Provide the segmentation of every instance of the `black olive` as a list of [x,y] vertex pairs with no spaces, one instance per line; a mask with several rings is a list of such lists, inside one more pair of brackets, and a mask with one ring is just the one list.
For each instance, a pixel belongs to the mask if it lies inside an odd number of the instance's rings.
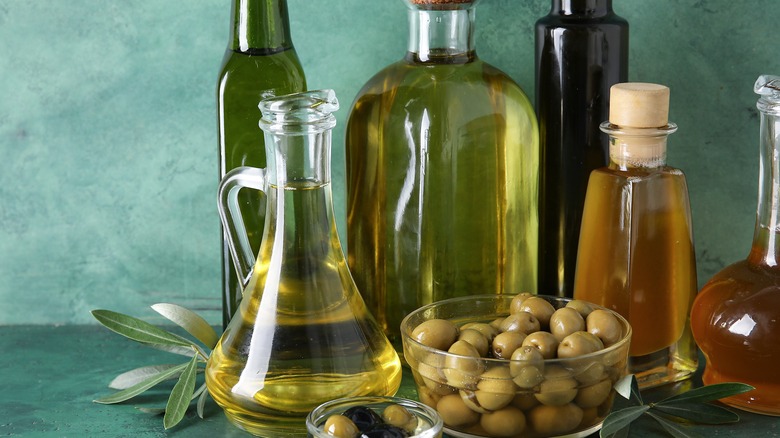
[[360,438],[405,438],[410,436],[409,433],[404,430],[389,424],[378,424],[368,430],[361,433]]
[[363,406],[355,406],[347,410],[342,414],[351,420],[352,420],[361,432],[367,431],[376,425],[385,423],[384,422],[380,415],[368,408]]

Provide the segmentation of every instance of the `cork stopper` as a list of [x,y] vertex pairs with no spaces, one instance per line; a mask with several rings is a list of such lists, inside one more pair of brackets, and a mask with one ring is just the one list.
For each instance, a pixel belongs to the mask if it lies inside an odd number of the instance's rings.
[[610,100],[609,123],[622,127],[643,128],[658,128],[668,125],[668,119],[670,91],[668,87],[661,85],[649,83],[640,83],[623,83],[612,85],[610,92]]

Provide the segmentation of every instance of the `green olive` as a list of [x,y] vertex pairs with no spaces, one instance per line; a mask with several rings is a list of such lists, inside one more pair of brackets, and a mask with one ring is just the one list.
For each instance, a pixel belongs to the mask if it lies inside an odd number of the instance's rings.
[[489,412],[490,411],[482,407],[476,397],[476,391],[470,390],[460,390],[459,394],[464,404],[470,409],[475,412],[482,414]]
[[523,342],[522,346],[530,346],[536,348],[542,355],[546,359],[551,359],[556,357],[558,346],[558,342],[551,333],[543,331],[538,331],[528,335]]
[[595,384],[579,389],[578,393],[574,401],[577,405],[584,409],[596,407],[602,404],[609,396],[612,390],[612,381],[608,379],[605,379]]
[[488,340],[480,331],[473,329],[461,329],[458,338],[459,341],[464,341],[470,344],[475,347],[478,352],[480,356],[484,357],[488,354],[490,344]]
[[601,339],[605,347],[609,347],[619,341],[622,336],[622,327],[620,321],[609,311],[601,309],[596,309],[587,316],[586,323],[587,331]]
[[512,406],[508,406],[500,410],[482,415],[480,420],[480,424],[490,437],[513,437],[522,433],[526,425],[526,421],[525,416],[522,411]]
[[416,416],[406,408],[401,405],[393,403],[387,406],[382,413],[382,417],[385,422],[386,423],[404,430],[410,433],[414,433],[418,425],[418,420]]
[[417,384],[417,391],[420,402],[430,407],[435,409],[438,403],[442,396],[433,392],[426,386]]
[[534,408],[528,413],[528,420],[530,425],[536,432],[540,436],[555,436],[564,434],[575,431],[581,422],[583,417],[583,410],[574,404],[571,403],[560,406],[553,406],[541,405]]
[[446,351],[457,339],[458,330],[454,323],[450,321],[442,319],[431,319],[420,324],[412,331],[412,338],[426,346]]
[[525,292],[515,295],[510,302],[510,314],[518,313],[523,302],[529,298],[536,296],[530,293]]
[[574,299],[568,302],[565,307],[575,309],[582,317],[584,319],[594,310],[593,306],[588,301]]
[[503,321],[506,317],[498,317],[489,323],[489,325],[496,329],[497,332],[500,332],[500,326]]
[[483,370],[483,365],[479,353],[475,347],[466,341],[456,341],[448,350],[448,354],[445,359],[444,364],[443,373],[446,378],[447,384],[453,387],[463,389],[473,389],[479,380],[479,376]]
[[517,388],[512,380],[508,366],[499,366],[488,370],[483,373],[478,384],[475,393],[476,400],[481,407],[490,411],[494,411],[502,408],[510,404],[516,394]]
[[575,379],[579,381],[582,385],[588,386],[609,377],[602,360],[603,359],[600,354],[598,357],[590,358],[574,361],[572,363],[573,372]]
[[561,366],[555,365],[546,367],[544,380],[540,385],[539,392],[534,395],[540,403],[550,406],[562,406],[571,402],[577,396],[577,381],[571,377],[570,372]]
[[442,371],[444,364],[444,357],[437,354],[431,354],[422,361],[420,361],[417,367],[417,373],[422,384],[426,387],[433,393],[439,395],[446,395],[456,392],[453,388],[446,384],[446,378]]
[[514,351],[521,347],[526,337],[525,333],[517,332],[513,332],[503,332],[497,335],[494,339],[491,346],[492,356],[498,359],[509,359]]
[[532,313],[521,311],[510,315],[503,320],[499,327],[499,332],[519,332],[525,334],[531,333],[540,330],[541,326],[540,322]]
[[355,438],[359,436],[360,432],[354,422],[347,417],[339,414],[335,414],[328,417],[323,428],[323,431],[330,436],[338,438]]
[[465,330],[470,329],[475,330],[481,333],[488,341],[488,342],[492,342],[492,340],[499,332],[499,330],[487,323],[469,323],[462,326],[460,330]]
[[564,307],[555,311],[550,318],[549,325],[549,330],[559,342],[572,333],[585,330],[585,321],[578,311],[572,308]]
[[591,333],[583,331],[577,331],[565,337],[558,346],[557,351],[558,358],[571,358],[588,354],[593,353],[600,350],[604,347],[601,340]]
[[529,389],[533,388],[540,384],[544,378],[544,358],[539,350],[531,346],[522,346],[512,353],[510,365],[510,374],[512,375],[514,383],[520,388]]
[[533,393],[520,392],[516,394],[511,404],[516,407],[524,411],[527,411],[536,406],[540,404]]
[[464,427],[478,422],[480,418],[480,414],[468,408],[458,394],[443,396],[436,405],[436,409],[445,424],[452,427]]
[[535,296],[523,301],[518,310],[528,312],[534,315],[540,323],[542,329],[548,329],[550,318],[555,311],[554,306],[549,302],[543,298]]

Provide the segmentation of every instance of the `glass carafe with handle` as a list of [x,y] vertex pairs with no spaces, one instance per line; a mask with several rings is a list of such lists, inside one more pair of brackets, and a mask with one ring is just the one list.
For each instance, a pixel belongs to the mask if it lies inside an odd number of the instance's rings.
[[[348,270],[335,226],[330,179],[330,144],[338,103],[332,90],[319,90],[263,100],[260,105],[268,166],[264,169],[241,167],[229,172],[220,184],[219,207],[222,223],[228,234],[231,252],[240,277],[245,282],[244,298],[213,352],[207,366],[206,379],[210,394],[236,426],[261,436],[287,437],[305,436],[305,415],[323,401],[346,396],[367,395],[393,395],[400,385],[401,369],[399,358],[381,329],[366,308]],[[261,190],[267,197],[263,238],[256,258],[252,252],[236,196],[242,188]]]

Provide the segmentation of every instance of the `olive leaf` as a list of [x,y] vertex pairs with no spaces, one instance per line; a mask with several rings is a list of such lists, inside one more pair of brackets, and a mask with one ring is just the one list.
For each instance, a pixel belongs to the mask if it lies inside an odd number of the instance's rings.
[[159,314],[183,328],[190,334],[200,341],[209,348],[214,348],[218,340],[218,336],[212,327],[201,317],[188,309],[174,304],[164,303],[160,303],[150,306]]
[[635,376],[629,375],[618,381],[615,385],[615,390],[623,397],[634,401],[637,405],[614,411],[605,418],[600,433],[601,438],[610,438],[627,437],[632,426],[639,426],[643,423],[637,421],[646,415],[654,420],[671,436],[675,438],[698,438],[699,434],[686,424],[705,424],[712,425],[732,423],[739,421],[739,416],[726,408],[707,403],[708,402],[739,394],[752,390],[752,386],[739,383],[723,383],[704,386],[670,397],[656,403],[644,404]]
[[107,328],[130,339],[143,343],[150,344],[159,344],[189,347],[194,344],[179,336],[164,330],[160,329],[153,325],[139,319],[119,313],[107,310],[93,310],[91,313],[99,322]]
[[128,400],[142,393],[163,381],[167,380],[180,374],[186,368],[188,364],[182,364],[161,372],[135,385],[106,397],[94,400],[94,402],[104,404],[113,404]]
[[197,357],[193,357],[181,374],[169,397],[166,407],[163,421],[165,430],[171,428],[178,424],[183,418],[188,408],[194,392],[198,359]]
[[[121,374],[114,378],[109,384],[109,388],[120,390],[129,388],[165,371],[178,366],[174,364],[166,364],[164,365],[155,365],[142,367],[131,370]],[[174,375],[169,378],[174,378],[177,376]]]

